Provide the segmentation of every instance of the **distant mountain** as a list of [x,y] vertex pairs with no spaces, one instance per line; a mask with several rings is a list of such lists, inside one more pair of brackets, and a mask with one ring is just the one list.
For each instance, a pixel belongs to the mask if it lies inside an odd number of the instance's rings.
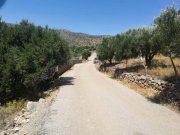
[[110,36],[102,35],[99,36],[86,34],[82,33],[77,33],[62,29],[63,30],[57,30],[57,31],[61,37],[65,39],[69,42],[70,46],[90,46],[100,44],[102,42],[103,38],[107,37],[111,37]]

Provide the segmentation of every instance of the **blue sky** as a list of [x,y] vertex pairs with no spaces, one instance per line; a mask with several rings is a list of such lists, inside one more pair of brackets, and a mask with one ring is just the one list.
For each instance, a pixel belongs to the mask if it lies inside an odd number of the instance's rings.
[[[18,23],[23,19],[27,19],[34,24],[43,26],[47,25],[52,28],[63,29],[67,29],[76,32],[80,32],[97,35],[113,35],[127,30],[130,28],[135,28],[143,26],[149,26],[153,23],[153,19],[159,15],[162,10],[166,8],[170,3],[171,5],[171,0],[6,0],[5,4],[0,10],[0,15],[4,21],[11,23]],[[1,1],[5,0],[0,0]]]

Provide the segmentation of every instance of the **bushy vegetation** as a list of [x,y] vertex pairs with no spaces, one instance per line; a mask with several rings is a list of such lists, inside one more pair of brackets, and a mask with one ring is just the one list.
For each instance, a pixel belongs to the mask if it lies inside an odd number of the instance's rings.
[[98,45],[97,48],[97,54],[100,60],[107,60],[111,63],[113,59],[117,61],[127,60],[130,58],[135,58],[140,57],[145,59],[145,67],[151,67],[152,61],[155,55],[159,53],[163,54],[169,57],[172,63],[176,75],[176,79],[178,77],[178,73],[175,65],[172,58],[179,57],[180,55],[180,15],[178,15],[178,11],[173,7],[169,7],[164,11],[162,12],[160,16],[155,19],[154,24],[156,24],[152,27],[141,28],[135,29],[131,29],[124,33],[118,35],[114,37],[104,39],[102,43],[103,44]]
[[67,42],[60,38],[58,34],[53,30],[49,29],[48,27],[44,28],[32,24],[25,20],[23,20],[20,24],[12,25],[7,24],[0,19],[0,102],[3,102],[9,99],[12,99],[26,95],[33,91],[37,91],[37,81],[40,75],[52,67],[58,65],[62,65],[68,63],[70,58],[70,50],[68,46]]
[[91,55],[91,51],[87,49],[85,49],[84,51],[83,49],[82,55],[82,59],[87,60]]
[[161,49],[161,45],[160,41],[157,36],[157,30],[154,28],[148,27],[150,28],[145,28],[133,29],[121,34],[122,35],[117,35],[117,36],[106,39],[104,39],[102,44],[100,44],[97,48],[99,59],[103,60],[107,60],[110,62],[111,62],[113,58],[117,61],[120,61],[140,56],[144,57],[147,65],[150,66],[153,58],[160,50]]
[[84,55],[86,50],[86,52],[90,52],[94,50],[95,48],[95,46],[73,46],[72,48],[71,46],[72,54],[74,57],[83,57],[83,53]]

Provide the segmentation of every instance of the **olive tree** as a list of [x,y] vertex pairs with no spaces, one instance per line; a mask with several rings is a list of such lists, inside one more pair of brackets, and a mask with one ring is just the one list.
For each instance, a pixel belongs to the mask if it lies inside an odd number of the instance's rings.
[[176,78],[176,82],[178,77],[178,72],[176,68],[176,66],[173,60],[173,57],[176,57],[180,55],[180,50],[179,52],[180,45],[179,40],[180,42],[180,20],[178,14],[178,13],[175,8],[176,7],[168,7],[167,9],[160,14],[160,16],[155,19],[155,23],[161,35],[161,36],[163,47],[162,53],[163,53],[168,56],[169,56],[170,59],[175,73]]
[[107,38],[103,39],[103,40],[102,44],[98,45],[97,48],[97,55],[99,59],[103,61],[106,60],[108,60],[111,64],[112,62],[112,60],[114,56],[114,46],[112,38]]

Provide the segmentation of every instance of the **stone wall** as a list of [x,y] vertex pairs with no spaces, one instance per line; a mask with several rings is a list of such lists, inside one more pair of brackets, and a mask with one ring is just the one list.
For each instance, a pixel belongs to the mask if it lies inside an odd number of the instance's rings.
[[179,84],[175,84],[165,81],[155,78],[152,77],[148,75],[147,76],[137,73],[132,73],[124,72],[120,69],[114,66],[112,67],[108,67],[101,65],[99,67],[99,71],[109,73],[115,78],[117,79],[129,81],[127,82],[136,84],[141,87],[145,89],[147,88],[151,88],[152,90],[156,92],[156,98],[155,96],[153,100],[159,100],[156,102],[166,103],[170,103],[174,104],[180,108],[180,86]]
[[137,73],[132,73],[122,72],[119,68],[113,67],[108,67],[100,66],[99,69],[101,72],[105,72],[112,73],[114,77],[114,78],[122,80],[123,79],[136,84],[140,86],[140,87],[147,88],[153,88],[154,90],[161,91],[169,89],[173,89],[172,90],[176,89],[176,85],[172,83],[165,81],[155,78],[152,77],[148,75],[147,76]]
[[152,88],[157,91],[161,91],[169,89],[173,89],[174,91],[175,87],[175,84],[170,83],[168,82],[153,78],[150,76],[146,76],[136,73],[123,73],[120,77],[119,75],[119,79],[123,79],[128,81],[134,83],[138,84],[139,86],[145,88],[150,88],[148,87]]

